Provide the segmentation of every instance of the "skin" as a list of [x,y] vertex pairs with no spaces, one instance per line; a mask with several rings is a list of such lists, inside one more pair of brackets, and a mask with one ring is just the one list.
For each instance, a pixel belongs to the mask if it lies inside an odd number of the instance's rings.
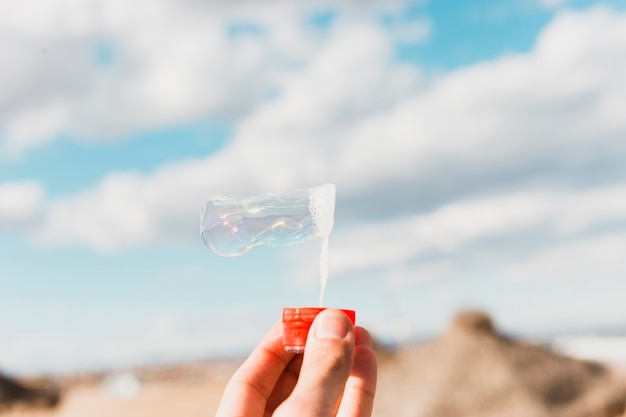
[[362,327],[353,327],[346,315],[338,310],[329,309],[321,312],[312,324],[304,355],[297,355],[285,352],[282,343],[282,324],[278,323],[268,332],[227,384],[216,417],[371,417],[376,386],[377,370],[376,360],[372,347],[372,340],[368,332]]

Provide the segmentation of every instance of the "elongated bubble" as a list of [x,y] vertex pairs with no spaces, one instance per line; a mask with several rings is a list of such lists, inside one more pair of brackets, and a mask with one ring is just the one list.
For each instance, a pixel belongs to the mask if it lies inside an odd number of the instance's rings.
[[257,246],[284,247],[312,239],[320,239],[328,236],[333,229],[335,198],[335,184],[325,184],[321,186],[281,194],[271,193],[249,197],[215,196],[206,202],[201,219],[201,235],[206,246],[218,255],[230,257],[241,255]]

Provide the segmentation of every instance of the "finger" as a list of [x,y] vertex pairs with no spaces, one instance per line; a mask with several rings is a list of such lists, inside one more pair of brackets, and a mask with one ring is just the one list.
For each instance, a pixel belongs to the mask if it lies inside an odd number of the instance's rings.
[[[270,416],[275,410],[291,393],[297,381],[302,363],[302,355],[296,355],[296,356],[287,367],[279,379],[273,392],[267,403],[266,412]],[[361,327],[357,326],[354,327],[355,339],[355,345],[366,345],[371,347],[372,343],[372,339],[368,331]]]
[[356,346],[361,345],[372,346],[372,338],[368,331],[364,328],[359,326],[356,326],[354,330],[355,332],[355,344]]
[[267,402],[265,414],[270,417],[277,407],[285,401],[292,392],[297,382],[303,359],[303,355],[296,355],[291,361],[279,378],[273,391]]
[[299,379],[291,395],[276,411],[275,416],[291,417],[295,415],[302,417],[315,417],[332,415],[352,367],[354,355],[354,342],[355,338],[352,324],[344,313],[338,310],[327,309],[323,311],[317,316],[312,325],[307,342]]
[[[377,365],[375,355],[370,345],[364,343],[356,346],[355,351],[355,357],[353,367],[346,383],[345,389],[338,412],[337,417],[370,417],[372,413],[376,388],[377,372]],[[371,344],[371,338],[369,340]]]
[[216,417],[235,417],[262,416],[266,407],[266,403],[282,373],[293,358],[294,354],[285,352],[282,343],[282,323],[277,323],[265,336],[229,381],[225,389]]

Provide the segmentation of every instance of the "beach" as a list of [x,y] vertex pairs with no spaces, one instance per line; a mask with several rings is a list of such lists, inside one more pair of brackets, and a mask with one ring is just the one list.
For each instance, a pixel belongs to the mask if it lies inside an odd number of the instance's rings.
[[[487,417],[503,415],[521,417],[623,417],[626,412],[626,370],[617,364],[607,364],[573,358],[543,345],[512,339],[498,333],[488,316],[474,311],[459,314],[446,333],[431,341],[412,344],[393,349],[375,345],[379,368],[378,385],[373,417],[418,417]],[[55,381],[62,389],[61,401],[55,408],[49,409],[20,406],[0,415],[4,417],[135,417],[139,416],[166,417],[183,415],[189,417],[205,417],[214,415],[226,383],[243,359],[212,360],[65,376]]]

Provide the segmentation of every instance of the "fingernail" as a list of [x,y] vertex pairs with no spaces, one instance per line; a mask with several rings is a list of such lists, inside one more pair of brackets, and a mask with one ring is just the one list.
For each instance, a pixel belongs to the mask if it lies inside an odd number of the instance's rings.
[[315,320],[314,329],[315,334],[318,339],[341,339],[345,338],[351,329],[351,324],[345,314],[337,311],[325,310],[320,313]]

